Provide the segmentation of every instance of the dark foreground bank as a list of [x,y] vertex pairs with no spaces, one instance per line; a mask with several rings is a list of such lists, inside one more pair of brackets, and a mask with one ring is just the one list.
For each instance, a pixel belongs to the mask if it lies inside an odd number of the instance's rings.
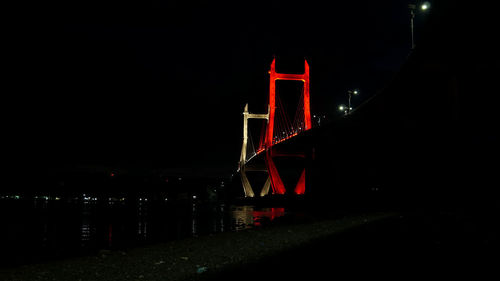
[[310,241],[370,222],[386,218],[390,214],[375,214],[371,215],[361,215],[334,220],[285,224],[265,228],[234,233],[220,233],[215,235],[192,238],[141,248],[132,249],[127,251],[101,251],[98,256],[78,258],[48,263],[22,266],[4,270],[1,274],[1,280],[136,280],[140,279],[149,280],[180,280],[206,276],[236,268],[243,265],[257,262],[287,249],[292,249]]
[[313,280],[334,279],[341,274],[348,274],[352,276],[382,276],[406,279],[419,274],[443,274],[447,276],[471,272],[475,274],[493,274],[498,260],[498,227],[494,221],[490,224],[462,213],[414,214],[379,213],[344,217],[339,219],[280,225],[262,229],[233,233],[222,233],[210,236],[194,238],[127,251],[102,252],[97,256],[4,269],[0,274],[0,280],[197,280],[281,280],[294,279]]

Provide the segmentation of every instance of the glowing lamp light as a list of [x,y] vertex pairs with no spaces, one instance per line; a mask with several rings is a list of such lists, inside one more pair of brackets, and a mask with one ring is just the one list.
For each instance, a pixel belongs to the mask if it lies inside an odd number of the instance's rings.
[[342,111],[346,108],[342,105],[340,105],[339,108],[340,111]]
[[430,8],[430,4],[429,2],[425,2],[419,7],[422,8],[420,9],[424,11],[429,9]]
[[356,91],[355,89],[353,92],[354,95],[357,95],[358,93],[357,89]]

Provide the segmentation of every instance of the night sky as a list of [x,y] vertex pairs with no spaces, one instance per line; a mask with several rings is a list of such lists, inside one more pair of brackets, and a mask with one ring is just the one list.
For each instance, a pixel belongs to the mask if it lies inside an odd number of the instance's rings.
[[[265,111],[268,95],[268,70],[274,54],[277,59],[278,71],[299,71],[304,57],[308,59],[311,69],[311,112],[335,116],[338,103],[345,103],[348,89],[358,88],[363,94],[352,103],[358,104],[375,93],[388,83],[410,52],[409,13],[406,1],[330,1],[314,3],[310,1],[239,1],[221,2],[163,1],[111,2],[67,1],[71,3],[25,5],[14,12],[4,37],[8,45],[7,58],[15,87],[3,97],[8,131],[14,142],[9,149],[14,159],[11,166],[23,169],[71,169],[79,167],[90,167],[186,169],[196,174],[226,175],[236,169],[241,143],[242,111],[245,103],[250,101],[250,111]],[[419,13],[416,19],[416,38],[427,16]]]

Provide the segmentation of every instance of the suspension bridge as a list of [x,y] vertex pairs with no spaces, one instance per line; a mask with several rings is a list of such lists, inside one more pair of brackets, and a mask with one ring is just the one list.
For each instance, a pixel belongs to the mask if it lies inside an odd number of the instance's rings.
[[[301,172],[297,173],[298,179],[295,183],[285,182],[276,164],[276,158],[305,158],[307,154],[303,149],[278,149],[276,145],[297,136],[311,128],[310,98],[309,67],[307,60],[304,60],[304,72],[300,74],[276,73],[276,59],[273,59],[269,73],[270,77],[268,113],[249,113],[248,104],[245,105],[243,116],[243,141],[239,163],[239,170],[245,197],[256,197],[249,172],[263,172],[267,174],[267,179],[260,189],[259,196],[266,196],[270,193],[282,195],[288,193],[300,195],[305,194],[306,184],[306,167],[301,167]],[[294,114],[288,113],[283,100],[284,96],[291,93],[277,91],[277,80],[302,81],[300,95]],[[257,146],[249,129],[249,119],[258,119],[263,120]]]

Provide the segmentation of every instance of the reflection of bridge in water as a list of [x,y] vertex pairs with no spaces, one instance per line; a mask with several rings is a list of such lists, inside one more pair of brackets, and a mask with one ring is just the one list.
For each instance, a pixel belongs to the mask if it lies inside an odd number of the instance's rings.
[[[244,118],[243,127],[243,142],[239,164],[239,170],[244,191],[245,197],[254,197],[255,193],[249,179],[248,172],[265,172],[267,176],[259,195],[264,196],[268,195],[270,190],[274,194],[280,194],[280,195],[291,192],[286,188],[294,184],[293,194],[305,194],[305,178],[306,170],[304,165],[299,172],[292,172],[292,177],[298,178],[294,183],[283,178],[284,170],[278,172],[277,162],[286,162],[279,158],[306,158],[306,152],[302,149],[296,150],[284,149],[276,147],[275,145],[290,139],[311,128],[310,100],[309,89],[309,66],[306,60],[304,63],[304,74],[292,74],[276,73],[275,59],[273,59],[269,73],[270,77],[269,99],[268,112],[264,114],[253,114],[248,111],[248,103],[245,107],[243,114]],[[295,113],[292,118],[285,109],[283,98],[276,89],[276,80],[284,80],[299,81],[303,83],[301,94]],[[263,119],[267,121],[260,132],[259,143],[256,149],[249,132],[248,119]]]
[[232,223],[235,231],[238,231],[260,226],[267,222],[272,222],[275,218],[281,217],[285,215],[285,208],[281,207],[263,207],[261,208],[253,206],[245,205],[240,206],[233,206],[231,212],[233,222]]

